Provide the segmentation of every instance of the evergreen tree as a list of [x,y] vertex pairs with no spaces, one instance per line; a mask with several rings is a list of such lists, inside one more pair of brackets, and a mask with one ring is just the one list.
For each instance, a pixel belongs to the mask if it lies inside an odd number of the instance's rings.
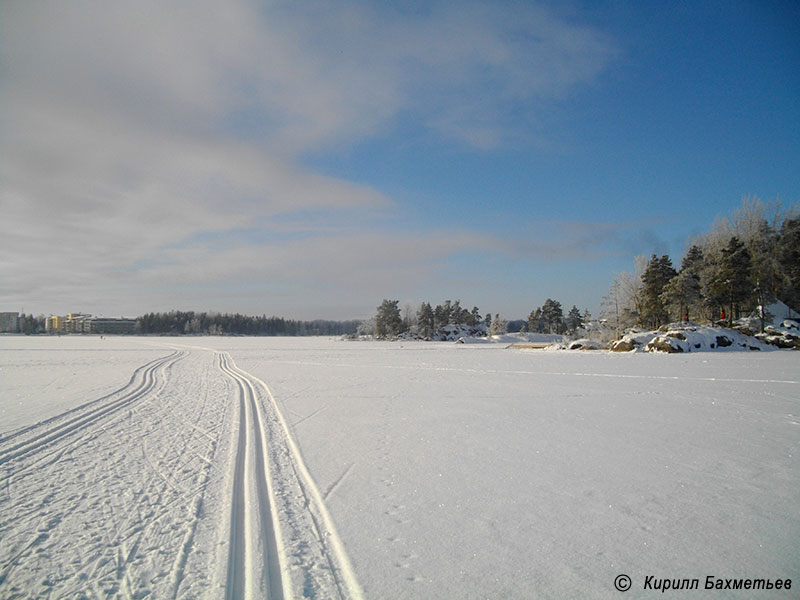
[[542,315],[541,307],[536,309],[532,310],[528,318],[528,328],[529,332],[536,333],[541,333],[543,328]]
[[45,323],[46,319],[43,314],[36,317],[33,315],[27,315],[23,312],[19,317],[18,328],[19,332],[27,335],[43,333],[45,332]]
[[783,301],[796,310],[800,310],[800,217],[786,219],[783,223],[777,245],[777,260],[781,271],[779,288]]
[[677,314],[678,319],[688,321],[691,315],[696,314],[702,301],[700,274],[703,264],[703,251],[696,245],[692,245],[682,260],[680,271],[665,287],[661,295],[661,299],[666,308]]
[[772,302],[779,291],[781,278],[780,273],[781,268],[777,257],[777,248],[779,237],[777,229],[780,221],[780,203],[773,203],[770,207],[757,198],[743,198],[741,207],[735,211],[733,222],[734,233],[745,246],[750,254],[751,260],[751,279],[757,286],[762,301]]
[[703,266],[700,275],[702,304],[707,320],[713,323],[720,319],[726,303],[726,289],[720,274],[721,266],[722,248],[717,248],[713,246],[707,246],[704,250]]
[[435,322],[434,326],[434,330],[437,331],[451,323],[452,311],[451,300],[447,300],[441,305],[437,305],[434,311],[434,318]]
[[573,305],[568,314],[566,320],[566,325],[568,330],[573,333],[579,328],[583,326],[583,317],[580,311],[577,306]]
[[381,304],[377,309],[377,314],[375,320],[375,328],[376,336],[380,338],[393,337],[397,335],[403,331],[403,322],[400,313],[399,304],[399,300],[390,300],[384,299]]
[[433,336],[435,329],[434,312],[429,303],[423,301],[417,313],[417,320],[420,333],[424,338],[429,339]]
[[684,285],[684,301],[687,313],[691,310],[698,313],[703,302],[701,280],[701,275],[704,263],[704,257],[702,249],[696,245],[692,245],[682,260],[679,274],[683,276],[685,280]]
[[450,317],[450,324],[458,326],[464,324],[466,320],[467,311],[461,308],[460,304],[460,300],[456,300],[451,306]]
[[443,321],[443,326],[451,324],[452,312],[452,304],[450,300],[446,300],[443,305],[442,309]]
[[[616,278],[609,294],[604,300],[601,316],[620,331],[634,322],[651,325],[661,322],[671,314],[694,320],[706,319],[714,323],[724,316],[729,322],[757,304],[764,306],[777,298],[796,309],[800,308],[800,206],[796,205],[784,214],[779,202],[764,204],[759,199],[746,198],[731,219],[721,218],[714,222],[712,229],[696,238],[684,257],[679,273],[662,286],[660,294],[654,293],[664,281],[662,265],[654,265],[653,257],[638,269],[640,256],[636,258],[637,267],[634,275],[623,273]],[[647,270],[647,286],[643,280]]]
[[546,328],[549,333],[563,333],[564,328],[563,317],[563,311],[560,302],[548,298],[543,305],[541,309],[541,316]]
[[641,325],[656,328],[669,321],[669,313],[662,299],[662,294],[672,278],[677,275],[670,259],[666,254],[658,257],[653,253],[642,276],[642,310],[640,314]]
[[718,276],[717,285],[720,297],[727,297],[728,313],[728,321],[731,326],[733,321],[737,317],[743,306],[753,295],[754,287],[751,277],[751,254],[737,236],[732,236],[726,248],[722,250],[721,267]]

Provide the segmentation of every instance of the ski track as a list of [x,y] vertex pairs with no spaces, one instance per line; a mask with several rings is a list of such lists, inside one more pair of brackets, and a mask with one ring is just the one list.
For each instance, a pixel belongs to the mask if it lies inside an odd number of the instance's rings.
[[[232,484],[226,595],[230,598],[253,597],[290,598],[295,596],[359,600],[363,595],[319,490],[309,473],[276,401],[268,387],[263,381],[237,367],[228,353],[221,353],[221,368],[235,384],[239,401],[239,429],[236,438],[236,458]],[[258,540],[252,539],[253,531],[258,534]]]
[[[237,367],[228,353],[200,347],[169,344],[170,353],[137,368],[124,388],[0,439],[0,598],[53,598],[186,598],[204,597],[289,599],[297,597],[359,600],[363,594],[317,486],[307,470],[278,404],[265,383]],[[339,486],[353,467],[351,463],[325,496]]]
[[257,394],[250,380],[238,372],[228,354],[220,354],[220,369],[234,380],[237,386],[239,412],[235,467],[231,505],[231,518],[226,598],[235,599],[261,598],[282,599],[291,593],[284,594],[283,581],[279,553],[280,542],[275,519],[275,511],[267,460],[266,440],[262,419],[257,402]]
[[[111,414],[145,397],[156,385],[155,374],[157,370],[182,358],[184,354],[176,351],[170,355],[150,362],[136,370],[126,386],[108,395],[51,418],[32,427],[25,428],[6,437],[1,441],[9,445],[0,449],[0,466],[9,460],[39,449],[46,445]],[[17,442],[9,444],[13,439],[22,438]]]

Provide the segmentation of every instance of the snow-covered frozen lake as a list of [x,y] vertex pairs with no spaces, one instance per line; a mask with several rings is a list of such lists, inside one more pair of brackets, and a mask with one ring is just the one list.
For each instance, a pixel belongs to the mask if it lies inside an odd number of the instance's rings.
[[257,597],[270,590],[273,597],[405,599],[452,598],[616,598],[615,577],[626,573],[632,580],[631,598],[659,592],[642,590],[646,578],[700,578],[699,595],[749,598],[753,592],[702,591],[705,577],[793,579],[793,589],[758,593],[769,598],[796,597],[800,576],[800,352],[670,355],[527,351],[486,344],[348,342],[321,338],[128,338],[0,336],[0,597]]

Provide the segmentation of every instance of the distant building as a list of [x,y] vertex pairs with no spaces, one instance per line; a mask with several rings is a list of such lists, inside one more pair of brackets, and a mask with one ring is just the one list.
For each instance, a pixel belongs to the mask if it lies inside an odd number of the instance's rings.
[[47,333],[55,334],[78,333],[89,333],[89,327],[88,322],[91,318],[91,315],[79,313],[71,313],[66,316],[53,315],[47,318],[45,325]]
[[79,313],[69,313],[65,322],[66,332],[69,333],[88,333],[87,329],[89,328],[88,322],[91,318],[91,315]]
[[94,318],[89,320],[90,333],[103,334],[135,334],[136,320],[120,318],[119,319],[107,318]]
[[66,333],[65,329],[65,325],[66,317],[62,317],[57,315],[52,315],[46,318],[45,325],[45,329],[47,333],[51,334],[55,334]]
[[52,315],[46,319],[46,332],[53,334],[69,334],[73,333],[90,334],[135,334],[136,320],[120,318],[102,318],[80,313],[71,313],[65,316]]
[[19,314],[15,312],[0,312],[0,333],[18,333],[20,325],[19,320]]

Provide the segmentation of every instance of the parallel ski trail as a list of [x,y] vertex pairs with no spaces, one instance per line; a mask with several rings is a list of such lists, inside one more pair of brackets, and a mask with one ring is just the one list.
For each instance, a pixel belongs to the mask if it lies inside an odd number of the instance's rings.
[[125,388],[12,435],[0,443],[6,477],[0,498],[0,597],[21,597],[45,580],[44,594],[53,597],[180,597],[182,592],[185,569],[193,551],[193,540],[202,515],[203,500],[215,461],[214,456],[223,427],[226,402],[225,380],[206,354],[180,350],[138,368]]
[[290,595],[290,591],[285,592],[279,550],[279,536],[274,504],[271,496],[270,481],[266,452],[266,439],[256,393],[250,381],[238,372],[229,356],[221,355],[220,367],[237,385],[237,394],[239,401],[239,425],[231,503],[231,521],[226,594],[226,598],[263,598],[281,600]]
[[[227,353],[222,353],[221,369],[236,382],[240,411],[234,479],[232,488],[226,597],[290,598],[302,589],[303,597],[337,598],[341,600],[361,600],[363,594],[320,492],[303,461],[302,456],[290,433],[289,427],[267,385],[256,377],[237,367]],[[260,540],[247,539],[250,532],[256,532]],[[353,465],[350,465],[337,483],[341,483]],[[263,563],[250,557],[259,552]],[[259,588],[261,596],[251,596]],[[287,530],[281,535],[281,527]]]
[[0,439],[0,597],[25,597],[32,589],[51,597],[214,597],[281,600],[303,597],[360,600],[363,595],[323,501],[346,480],[354,465],[348,466],[323,497],[307,469],[275,399],[264,382],[237,367],[228,353],[170,343],[172,352],[140,366],[121,389]]
[[[127,385],[114,393],[40,423],[41,430],[31,427],[20,433],[33,433],[16,443],[11,443],[5,447],[0,447],[0,465],[38,450],[70,434],[80,430],[120,410],[145,397],[155,386],[157,382],[155,375],[156,371],[183,358],[187,353],[177,351],[167,356],[153,361],[137,369]],[[7,443],[20,436],[16,433],[13,439],[2,440]]]

